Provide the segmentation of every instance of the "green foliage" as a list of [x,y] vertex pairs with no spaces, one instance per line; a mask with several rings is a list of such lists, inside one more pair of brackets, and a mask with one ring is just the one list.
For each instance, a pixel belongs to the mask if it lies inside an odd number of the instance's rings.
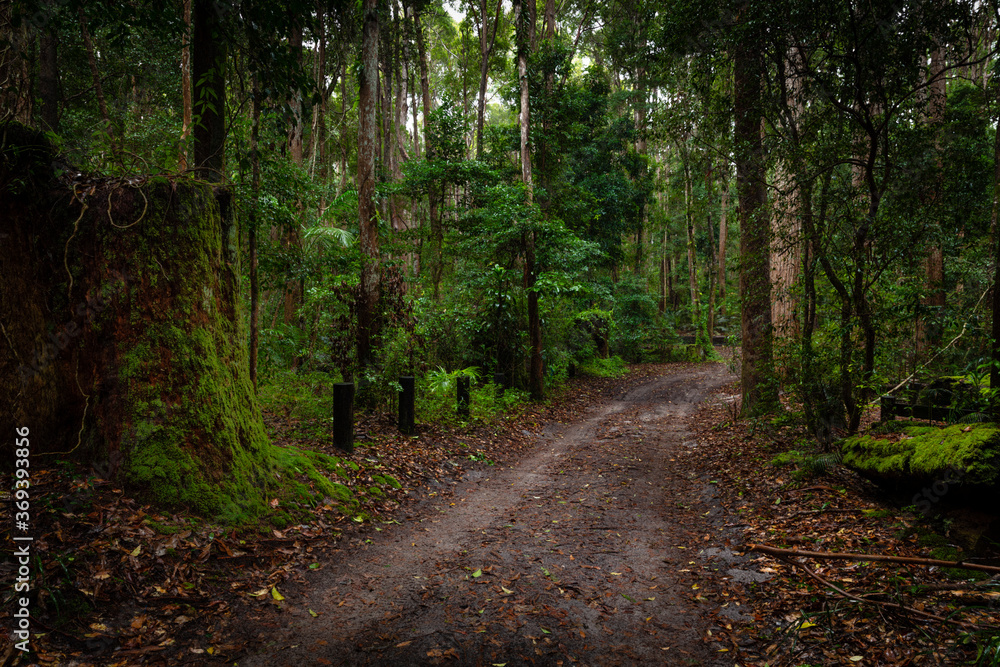
[[581,375],[587,375],[595,377],[622,377],[629,371],[624,361],[618,356],[614,356],[609,358],[592,358],[582,361],[577,369]]
[[800,450],[790,450],[778,454],[772,459],[771,464],[777,466],[795,465],[796,469],[793,474],[796,479],[802,481],[825,476],[840,461],[838,456],[825,453],[810,453]]
[[467,378],[472,382],[478,381],[480,373],[478,367],[470,367],[450,372],[445,371],[442,367],[438,367],[438,369],[427,372],[427,388],[430,393],[437,395],[445,395],[452,391],[457,385],[458,378]]
[[[475,369],[468,368],[448,373],[441,371],[432,371],[426,375],[417,378],[417,393],[416,408],[418,420],[435,423],[458,424],[462,419],[457,413],[457,397],[453,381],[458,377],[470,377],[472,384],[470,388],[470,421],[492,423],[500,419],[518,414],[526,408],[530,398],[525,390],[508,388],[502,391],[494,383],[476,384]],[[450,381],[441,381],[448,376],[452,376]]]
[[655,300],[637,281],[630,279],[621,281],[614,285],[612,294],[613,310],[612,349],[618,354],[635,363],[643,361],[645,355],[655,350],[662,351],[667,340],[675,337],[672,330],[662,327]]

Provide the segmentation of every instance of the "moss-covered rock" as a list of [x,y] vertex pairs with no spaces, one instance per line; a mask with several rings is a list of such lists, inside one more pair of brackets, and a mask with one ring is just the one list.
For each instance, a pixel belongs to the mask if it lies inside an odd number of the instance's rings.
[[870,479],[902,485],[919,485],[946,478],[963,486],[983,488],[1000,486],[1000,426],[991,424],[954,425],[941,428],[929,426],[905,426],[897,433],[877,435],[868,434],[847,438],[842,447],[843,463]]

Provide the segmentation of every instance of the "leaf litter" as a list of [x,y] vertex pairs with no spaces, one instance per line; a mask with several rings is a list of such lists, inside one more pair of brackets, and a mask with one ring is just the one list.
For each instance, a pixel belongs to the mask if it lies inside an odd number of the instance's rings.
[[[717,399],[686,418],[695,434],[658,460],[665,482],[659,498],[682,528],[657,553],[670,576],[630,567],[630,530],[643,518],[637,506],[631,523],[608,520],[619,496],[639,482],[654,486],[639,473],[657,434],[673,426],[627,408],[596,425],[597,449],[581,449],[552,469],[554,481],[588,477],[575,493],[556,487],[525,493],[506,521],[487,530],[475,564],[457,555],[437,559],[416,601],[439,617],[438,629],[422,637],[389,637],[392,621],[360,637],[369,642],[359,654],[372,664],[396,651],[419,651],[428,664],[475,664],[466,637],[475,635],[487,665],[581,659],[599,649],[618,657],[620,664],[660,664],[635,647],[640,635],[651,638],[662,660],[695,661],[704,651],[719,656],[718,664],[765,665],[821,664],[932,665],[971,662],[999,625],[996,580],[945,579],[941,570],[864,562],[777,559],[747,553],[749,543],[817,551],[883,553],[927,558],[932,551],[918,530],[922,520],[897,508],[873,487],[836,465],[817,478],[803,478],[769,461],[804,437],[794,427],[735,421],[728,403]],[[379,579],[367,579],[358,595],[321,608],[311,589],[340,553],[364,548],[400,523],[418,523],[471,500],[477,489],[459,482],[473,473],[483,479],[529,455],[554,424],[570,428],[592,409],[661,374],[684,369],[673,365],[636,367],[625,380],[581,380],[550,405],[533,407],[500,423],[459,426],[419,425],[416,439],[399,435],[390,414],[361,416],[357,451],[349,458],[284,416],[265,415],[275,444],[324,451],[356,464],[340,482],[351,488],[360,504],[351,512],[332,502],[316,506],[294,524],[261,531],[238,531],[189,516],[159,512],[126,496],[116,485],[68,464],[33,470],[33,490],[46,508],[37,518],[37,618],[32,618],[36,664],[118,665],[229,664],[262,647],[247,638],[281,629],[297,607],[315,623],[361,604],[379,605]],[[642,608],[672,603],[697,618],[695,643],[678,641],[680,630]],[[928,622],[876,602],[889,602],[966,624]],[[5,646],[0,646],[2,664],[27,664]],[[842,597],[820,581],[833,583],[864,601]],[[397,479],[400,488],[376,482],[375,475]],[[504,533],[515,534],[519,549],[504,545]]]

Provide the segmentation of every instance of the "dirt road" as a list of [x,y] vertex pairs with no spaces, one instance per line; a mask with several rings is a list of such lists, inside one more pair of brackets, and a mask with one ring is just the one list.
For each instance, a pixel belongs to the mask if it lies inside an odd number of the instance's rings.
[[677,453],[693,446],[685,420],[712,390],[733,379],[722,364],[673,366],[671,373],[646,382],[575,423],[549,426],[532,454],[510,469],[486,468],[468,473],[450,497],[433,496],[421,505],[414,520],[384,528],[367,543],[341,551],[312,578],[307,598],[291,604],[283,616],[288,625],[273,629],[264,650],[239,665],[561,665],[731,665],[723,646],[712,643],[711,627],[723,615],[738,619],[739,613],[713,592],[713,576],[704,569],[711,562],[719,579],[733,563],[712,560],[711,555],[729,555],[723,546],[728,518],[712,501],[714,486],[674,461]]

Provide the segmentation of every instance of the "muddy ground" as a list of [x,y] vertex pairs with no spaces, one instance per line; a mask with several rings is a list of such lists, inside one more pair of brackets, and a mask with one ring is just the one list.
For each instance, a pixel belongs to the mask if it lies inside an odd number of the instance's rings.
[[278,611],[269,606],[244,615],[240,626],[255,648],[239,665],[571,665],[733,665],[719,627],[752,620],[726,591],[735,580],[766,579],[728,548],[735,520],[717,505],[715,481],[684,467],[680,454],[696,445],[687,425],[699,402],[733,379],[723,364],[672,365],[667,374],[643,382],[571,423],[546,425],[534,449],[510,467],[484,465],[468,472],[447,494],[430,487],[413,491],[419,498],[399,524],[387,526],[333,552]]

